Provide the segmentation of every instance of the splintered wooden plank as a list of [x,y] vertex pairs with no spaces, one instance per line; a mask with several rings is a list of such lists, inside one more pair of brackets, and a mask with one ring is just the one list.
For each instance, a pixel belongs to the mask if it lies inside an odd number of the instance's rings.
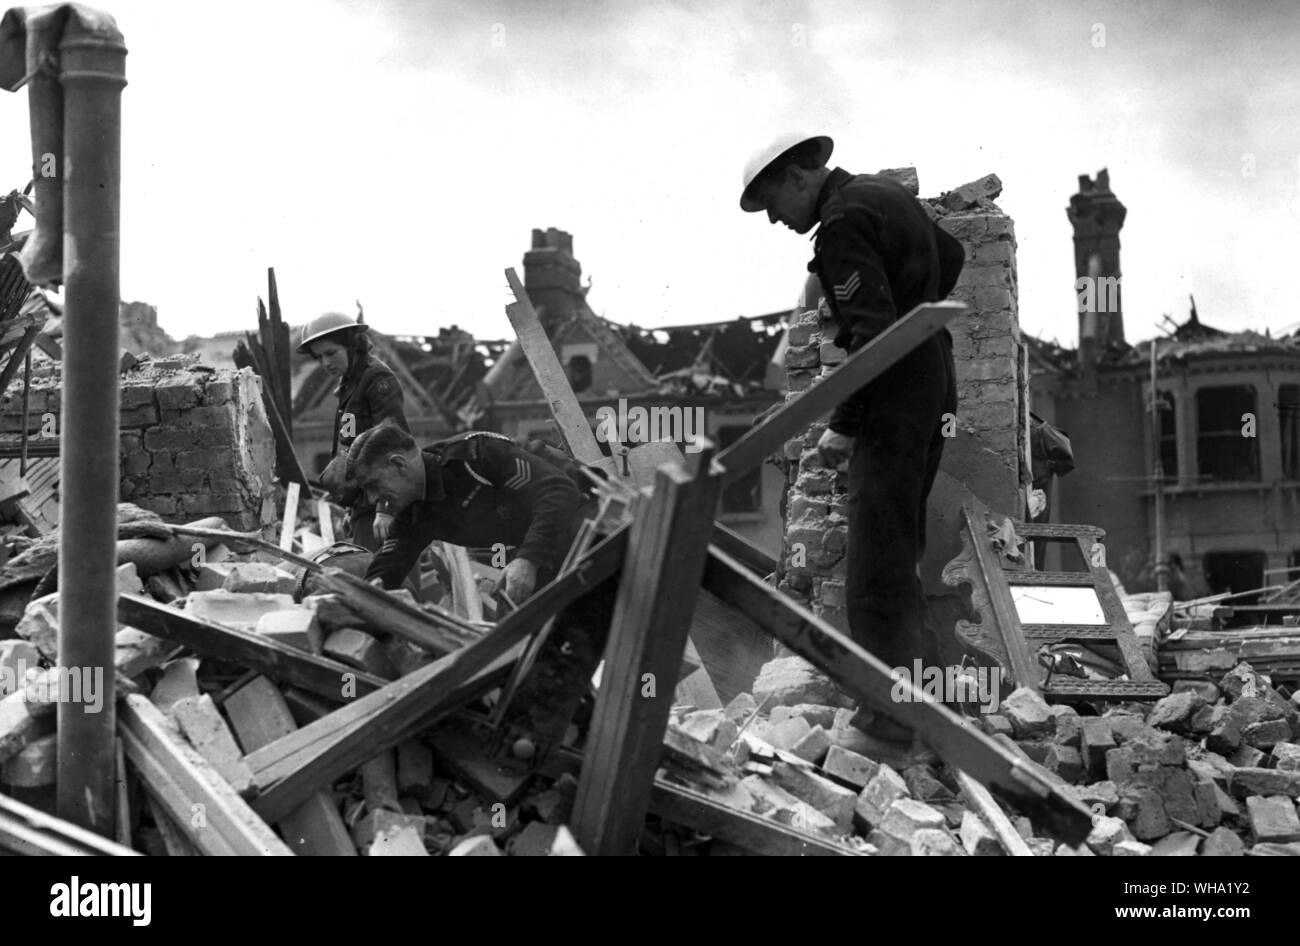
[[118,600],[118,618],[121,622],[155,636],[190,648],[206,656],[230,661],[336,701],[348,698],[352,693],[361,694],[373,692],[385,684],[383,679],[325,657],[314,655],[278,641],[247,631],[230,627],[183,612],[141,596],[122,594]]
[[570,385],[564,370],[515,270],[511,268],[504,271],[517,302],[506,305],[507,315],[517,334],[520,345],[544,395],[564,439],[578,462],[603,469],[617,480],[620,476],[613,459],[602,454],[590,425]]
[[1,794],[0,795],[0,849],[26,855],[57,856],[139,856],[139,852]]
[[[292,733],[298,729],[285,699],[273,682],[266,677],[257,677],[229,696],[223,705],[244,751],[250,753]],[[278,821],[277,825],[291,850],[302,856],[356,856],[356,848],[329,791],[318,791]]]
[[830,840],[799,831],[752,813],[738,810],[704,794],[659,778],[655,780],[650,799],[650,811],[665,819],[762,855],[781,856],[860,856],[853,850]]
[[709,473],[713,450],[707,449],[691,458],[695,476],[679,467],[663,466],[657,472],[655,490],[648,504],[633,523],[605,655],[605,668],[587,741],[586,757],[570,824],[582,849],[590,855],[632,855],[649,805],[649,798],[674,695],[674,682],[683,657],[722,479]]
[[164,715],[143,696],[129,695],[118,705],[118,725],[127,755],[150,794],[204,854],[214,855],[292,856],[292,852],[199,753],[174,733]]
[[277,820],[322,787],[371,756],[401,742],[416,727],[427,727],[465,702],[505,672],[524,639],[557,612],[617,572],[622,560],[628,532],[623,526],[585,553],[576,569],[556,578],[503,620],[492,632],[473,644],[412,673],[247,756],[259,794],[253,806],[271,821]]
[[401,637],[439,656],[451,653],[479,639],[482,635],[451,614],[445,618],[413,606],[362,579],[337,569],[325,569],[314,575],[320,591],[339,595],[353,612],[365,623]]
[[723,485],[729,484],[763,462],[769,455],[782,450],[787,440],[805,433],[810,426],[855,392],[878,377],[944,327],[951,320],[970,311],[963,303],[939,302],[920,305],[891,325],[843,362],[838,368],[773,414],[766,422],[754,428],[718,455],[718,462],[727,469]]
[[[744,611],[788,647],[823,670],[849,692],[914,730],[947,763],[1023,804],[1057,836],[1072,844],[1082,843],[1091,829],[1091,812],[1048,782],[1041,773],[988,737],[963,724],[962,719],[906,681],[897,681],[887,666],[841,632],[762,581],[718,549],[710,548],[702,584],[724,601]],[[910,699],[901,702],[892,696],[901,685]]]

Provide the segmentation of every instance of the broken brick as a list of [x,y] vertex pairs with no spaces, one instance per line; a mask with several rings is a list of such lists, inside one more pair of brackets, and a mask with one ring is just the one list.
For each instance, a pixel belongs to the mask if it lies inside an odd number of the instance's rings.
[[819,726],[829,731],[834,728],[836,716],[840,708],[818,704],[803,703],[790,706],[775,706],[770,715],[770,721],[777,722],[795,716],[802,717],[814,728]]
[[758,720],[751,727],[755,735],[775,748],[785,751],[789,751],[810,732],[812,727],[801,717],[790,717],[778,723]]
[[1109,719],[1102,717],[1080,717],[1082,754],[1089,771],[1096,773],[1106,770],[1108,752],[1116,748],[1115,742]]
[[1205,704],[1200,695],[1193,691],[1172,693],[1156,702],[1147,717],[1147,725],[1180,733],[1190,732],[1192,716]]
[[1247,768],[1262,767],[1266,757],[1264,752],[1252,746],[1243,744],[1227,756],[1228,763],[1237,768]]
[[1286,742],[1291,736],[1291,729],[1288,723],[1282,719],[1274,719],[1253,723],[1244,727],[1242,731],[1242,739],[1244,743],[1257,749],[1267,751],[1272,749],[1274,745]]
[[737,725],[727,717],[725,711],[721,709],[699,710],[688,714],[677,724],[677,728],[687,736],[724,752],[736,739],[738,731]]
[[1236,750],[1241,745],[1241,729],[1236,717],[1231,714],[1229,706],[1220,705],[1213,708],[1208,721],[1209,731],[1206,741],[1206,749],[1221,754],[1226,754]]
[[1082,804],[1091,809],[1099,804],[1106,812],[1117,806],[1119,799],[1119,794],[1115,784],[1110,781],[1100,781],[1088,785],[1078,786],[1075,790],[1075,796]]
[[795,766],[779,761],[773,766],[772,781],[800,800],[806,802],[830,818],[840,831],[848,831],[851,827],[857,796],[855,792],[799,766]]
[[1076,715],[1058,715],[1056,723],[1056,732],[1054,740],[1058,745],[1080,750],[1080,759],[1082,763],[1081,747],[1083,727],[1080,716]]
[[738,726],[743,725],[758,707],[757,702],[750,693],[742,692],[731,700],[724,709],[725,716]]
[[832,745],[831,737],[820,725],[816,725],[789,749],[792,754],[811,763],[816,763],[820,761]]
[[1300,745],[1288,742],[1278,742],[1272,748],[1271,757],[1274,768],[1286,771],[1300,772]]
[[945,826],[946,820],[943,815],[932,807],[918,800],[904,797],[896,799],[888,808],[880,825],[880,831],[901,839],[909,839],[919,830],[928,828],[941,829]]
[[1136,840],[1127,840],[1116,843],[1112,856],[1150,856],[1152,850],[1151,846]]
[[392,678],[394,672],[380,642],[374,637],[356,628],[344,628],[335,631],[325,640],[322,648],[325,655],[348,665],[385,678]]
[[1148,764],[1153,765],[1182,766],[1186,760],[1185,747],[1182,738],[1174,734],[1149,728],[1144,728],[1126,740],[1124,746],[1131,753],[1134,763],[1138,765]]
[[957,843],[947,831],[935,828],[922,828],[913,833],[910,839],[911,851],[913,856],[963,856],[964,852]]
[[963,846],[969,856],[1005,856],[1005,852],[993,832],[979,816],[968,810],[963,813],[959,835]]
[[991,714],[981,718],[981,724],[984,730],[988,735],[993,736],[1000,734],[1011,737],[1014,731],[1010,720],[1006,717],[1000,714]]
[[15,755],[0,764],[0,781],[12,787],[21,788],[37,788],[55,785],[57,765],[57,734],[52,733],[33,740]]
[[916,798],[928,802],[954,800],[956,796],[949,788],[939,781],[934,772],[927,765],[914,765],[907,768],[901,773],[911,795]]
[[1085,776],[1085,770],[1080,752],[1076,749],[1067,745],[1053,744],[1048,748],[1044,763],[1046,768],[1069,782],[1077,782]]
[[897,799],[907,797],[909,791],[902,776],[887,765],[881,765],[875,776],[859,794],[855,810],[856,816],[869,825],[874,826],[881,822],[890,805]]
[[278,610],[290,610],[296,607],[290,594],[238,594],[222,589],[210,591],[190,593],[186,601],[185,611],[192,616],[209,620],[234,628],[253,632],[263,614]]
[[1245,846],[1237,834],[1225,827],[1218,827],[1203,842],[1201,848],[1201,856],[1243,856],[1245,852]]
[[1200,841],[1198,836],[1190,832],[1184,831],[1176,831],[1161,839],[1152,847],[1151,856],[1196,856]]
[[1232,795],[1239,798],[1254,795],[1285,795],[1292,798],[1300,797],[1300,772],[1249,767],[1235,769],[1228,778],[1228,788]]
[[260,562],[241,562],[235,564],[230,568],[223,587],[228,591],[241,594],[254,593],[286,594],[291,595],[295,592],[297,581],[294,576],[268,563]]
[[1257,796],[1246,798],[1247,815],[1250,822],[1252,834],[1256,842],[1269,842],[1286,843],[1300,841],[1300,819],[1297,815],[1295,802],[1285,795]]
[[1135,769],[1132,752],[1128,747],[1121,747],[1108,750],[1105,755],[1105,772],[1107,779],[1118,787],[1122,787],[1132,780]]
[[304,608],[274,611],[262,615],[256,626],[256,631],[259,635],[288,645],[312,654],[320,654],[323,646],[322,633],[315,612]]
[[793,656],[774,659],[763,665],[752,689],[754,700],[772,707],[783,705],[789,706],[804,703],[842,707],[852,706],[853,699],[841,691],[831,678],[801,657]]
[[833,744],[828,750],[821,770],[828,776],[839,780],[862,790],[879,771],[879,764],[866,757]]
[[1167,835],[1172,828],[1160,794],[1152,787],[1140,785],[1130,785],[1122,789],[1117,814],[1127,822],[1133,835],[1139,840],[1147,841]]
[[1246,696],[1255,696],[1262,687],[1263,683],[1250,665],[1244,662],[1237,665],[1231,670],[1226,673],[1219,683],[1219,688],[1231,702]]
[[1052,714],[1050,708],[1037,691],[1026,687],[1019,687],[1001,702],[1001,712],[1011,723],[1015,737],[1020,740],[1040,736],[1050,736],[1055,730],[1056,719]]
[[1100,816],[1094,819],[1093,827],[1086,840],[1086,845],[1095,853],[1102,856],[1109,856],[1113,854],[1115,845],[1121,841],[1134,839],[1123,819],[1115,817]]
[[480,834],[465,838],[455,845],[451,850],[447,852],[447,856],[504,856],[490,836]]

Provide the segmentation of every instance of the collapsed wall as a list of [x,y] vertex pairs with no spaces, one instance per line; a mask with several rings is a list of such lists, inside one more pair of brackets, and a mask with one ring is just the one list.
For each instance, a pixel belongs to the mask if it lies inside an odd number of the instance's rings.
[[[958,533],[962,503],[971,493],[997,512],[1021,518],[1028,474],[1025,399],[1027,379],[1019,338],[1014,223],[991,200],[1000,193],[1000,181],[991,175],[935,199],[921,201],[933,218],[966,247],[966,262],[951,298],[969,304],[972,312],[948,326],[953,338],[959,404],[929,504],[926,553],[920,572],[927,595],[950,593],[938,578],[944,564],[960,552]],[[787,476],[786,519],[779,586],[839,629],[847,629],[844,570],[847,535],[847,478],[822,464],[814,447],[826,426],[823,420],[786,444]],[[791,322],[786,362],[789,398],[798,395],[848,357],[833,341],[837,326],[814,278]],[[917,194],[915,171],[890,172]]]
[[[122,373],[120,380],[120,499],[156,512],[169,521],[181,522],[219,515],[234,529],[253,530],[274,519],[272,496],[274,439],[262,405],[260,379],[249,369],[214,368],[199,364],[194,356],[175,356],[155,361],[146,358]],[[62,404],[61,373],[58,363],[47,363],[33,372],[26,425],[33,442],[58,434]],[[0,397],[0,430],[12,434],[22,430],[22,384],[19,380]]]

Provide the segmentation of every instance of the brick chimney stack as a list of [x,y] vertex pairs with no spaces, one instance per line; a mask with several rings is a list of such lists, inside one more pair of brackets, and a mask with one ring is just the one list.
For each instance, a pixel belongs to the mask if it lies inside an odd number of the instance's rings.
[[1079,192],[1071,197],[1067,215],[1074,228],[1076,275],[1075,289],[1078,306],[1080,358],[1085,368],[1090,368],[1103,351],[1112,345],[1125,346],[1120,287],[1120,233],[1127,210],[1110,189],[1108,169],[1101,169],[1094,180],[1085,175],[1079,175]]
[[530,298],[548,332],[567,320],[578,306],[583,296],[580,286],[581,267],[573,255],[572,235],[552,227],[546,230],[534,229],[532,233],[532,247],[524,256],[524,284]]

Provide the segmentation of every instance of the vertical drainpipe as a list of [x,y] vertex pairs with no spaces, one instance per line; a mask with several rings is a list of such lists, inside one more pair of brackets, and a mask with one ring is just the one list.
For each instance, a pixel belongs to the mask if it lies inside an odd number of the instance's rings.
[[[64,693],[57,707],[57,809],[60,817],[106,836],[113,832],[115,747],[114,641],[116,632],[116,509],[119,485],[118,342],[121,106],[126,48],[115,26],[89,31],[72,15],[59,47],[64,104],[64,387],[61,447],[61,540],[59,550],[59,654],[62,685],[75,673],[83,684],[82,702],[70,702]],[[87,699],[86,683],[97,687],[98,713]]]

